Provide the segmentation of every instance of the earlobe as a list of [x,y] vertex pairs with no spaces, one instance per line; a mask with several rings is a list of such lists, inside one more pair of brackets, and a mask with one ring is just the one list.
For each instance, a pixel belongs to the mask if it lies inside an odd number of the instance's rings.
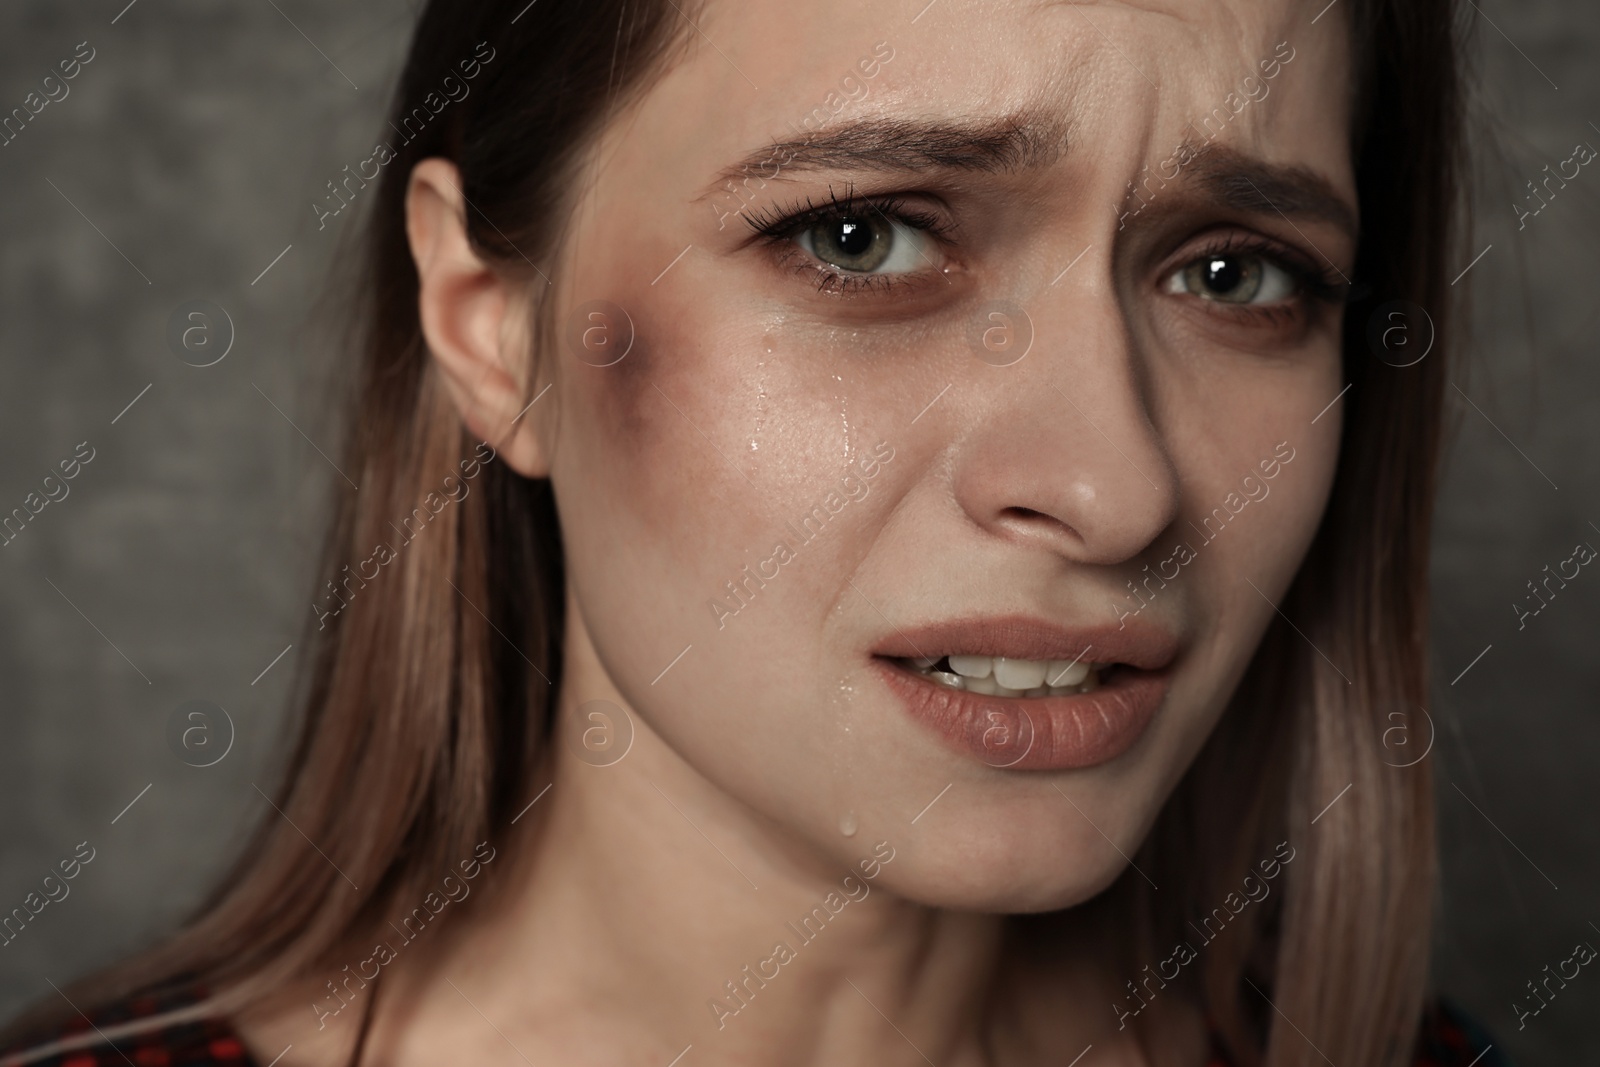
[[481,440],[489,442],[508,465],[527,477],[541,477],[549,473],[545,453],[532,418],[521,417],[526,402],[523,381],[535,365],[528,330],[528,296],[521,285],[480,256],[467,237],[464,199],[457,167],[443,158],[429,158],[418,163],[411,173],[405,205],[407,236],[419,279],[419,317],[426,346],[468,430]]

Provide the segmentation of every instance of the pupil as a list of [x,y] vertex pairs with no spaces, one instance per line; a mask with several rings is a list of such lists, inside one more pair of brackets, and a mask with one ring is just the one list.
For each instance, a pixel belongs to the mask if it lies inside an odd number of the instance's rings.
[[1213,257],[1205,265],[1205,283],[1213,290],[1226,293],[1236,288],[1242,280],[1243,270],[1241,264],[1235,257]]
[[870,249],[875,236],[862,219],[846,218],[840,221],[835,236],[835,244],[840,251],[849,256],[860,256]]

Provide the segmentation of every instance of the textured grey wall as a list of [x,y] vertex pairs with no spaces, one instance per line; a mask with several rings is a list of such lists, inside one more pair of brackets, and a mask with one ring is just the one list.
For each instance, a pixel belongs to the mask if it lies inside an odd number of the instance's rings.
[[[0,955],[0,1016],[80,971],[144,943],[193,904],[265,801],[254,788],[276,751],[289,679],[305,607],[306,572],[321,526],[321,486],[338,477],[309,442],[330,439],[314,372],[330,357],[305,328],[349,217],[318,233],[308,205],[330,177],[368,152],[413,14],[400,0],[334,4],[167,0],[11,0],[0,13],[0,111],[10,111],[86,39],[94,56],[0,155],[0,512],[16,506],[85,441],[94,456],[0,555],[0,910],[9,910],[86,840],[95,856],[70,889]],[[1584,974],[1520,1031],[1511,1006],[1533,978],[1583,940],[1600,942],[1600,799],[1600,655],[1600,577],[1586,570],[1520,631],[1512,604],[1581,540],[1600,545],[1600,368],[1595,365],[1600,175],[1588,168],[1518,230],[1524,183],[1600,136],[1600,11],[1582,0],[1483,1],[1477,14],[1479,115],[1506,151],[1482,158],[1481,233],[1461,264],[1489,246],[1462,281],[1477,293],[1473,350],[1451,393],[1457,421],[1436,540],[1434,662],[1444,879],[1436,958],[1440,985],[1490,1024],[1520,1065],[1594,1060],[1600,977]],[[172,310],[196,298],[225,306],[238,336],[226,359],[202,371],[178,361],[163,340]],[[228,760],[201,770],[173,758],[166,737],[174,707],[194,698],[223,705],[238,733]]]
[[1499,151],[1479,151],[1478,237],[1461,265],[1483,253],[1461,284],[1474,286],[1474,323],[1467,362],[1450,390],[1457,423],[1435,535],[1433,666],[1443,878],[1435,967],[1441,986],[1477,1011],[1520,1065],[1600,1062],[1600,983],[1581,976],[1520,1029],[1512,1004],[1538,1008],[1525,986],[1568,957],[1579,940],[1600,947],[1600,781],[1594,772],[1600,747],[1600,577],[1585,569],[1538,614],[1520,621],[1513,604],[1533,606],[1526,586],[1569,558],[1580,541],[1600,548],[1600,365],[1595,338],[1600,319],[1595,282],[1600,224],[1600,174],[1587,167],[1533,217],[1526,182],[1557,168],[1581,141],[1600,149],[1600,34],[1600,8],[1558,0],[1514,4],[1478,0],[1479,76],[1474,79],[1478,121]]
[[[9,912],[84,840],[96,852],[63,901],[49,905],[0,958],[0,1014],[70,976],[142,943],[193,905],[265,802],[254,788],[274,756],[298,645],[257,679],[297,635],[305,617],[329,468],[300,431],[325,444],[330,434],[312,372],[330,358],[327,346],[312,348],[306,326],[349,216],[318,232],[309,204],[341,168],[369,154],[413,17],[397,0],[340,4],[144,0],[6,3],[0,15],[0,100],[8,113],[85,40],[94,51],[61,100],[47,104],[0,156],[0,499],[7,514],[85,440],[94,456],[13,542],[0,549],[0,811],[0,898]],[[208,770],[186,766],[170,753],[165,732],[174,707],[196,697],[222,705],[238,730],[233,752]],[[166,342],[168,314],[189,299],[213,300],[230,314],[238,338],[224,360],[203,370],[179,362]]]

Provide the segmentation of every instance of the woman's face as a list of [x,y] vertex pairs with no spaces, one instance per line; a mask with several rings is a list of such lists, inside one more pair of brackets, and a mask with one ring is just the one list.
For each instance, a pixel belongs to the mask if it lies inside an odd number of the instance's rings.
[[790,854],[850,865],[883,839],[896,850],[879,883],[922,903],[1006,911],[1053,909],[1088,898],[1115,878],[1220,716],[1313,537],[1330,490],[1340,431],[1340,289],[1354,265],[1356,205],[1348,142],[1348,59],[1342,15],[1275,1],[1079,5],[1022,0],[804,4],[712,1],[689,28],[690,52],[604,133],[589,163],[562,256],[550,270],[559,347],[542,364],[555,387],[542,424],[578,617],[616,694],[573,682],[563,705],[620,694],[641,730],[716,790],[777,828]]

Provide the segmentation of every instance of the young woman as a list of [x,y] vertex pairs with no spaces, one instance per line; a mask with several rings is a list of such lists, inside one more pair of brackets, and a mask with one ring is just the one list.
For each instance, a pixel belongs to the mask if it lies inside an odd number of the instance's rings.
[[[360,359],[335,528],[309,623],[317,644],[298,742],[255,839],[209,905],[168,943],[75,987],[11,1029],[12,1063],[511,1064],[1364,1065],[1496,1061],[1425,989],[1435,856],[1425,715],[1427,555],[1459,198],[1458,44],[1449,0],[1120,5],[619,0],[427,4],[382,142],[315,210],[319,221],[370,200]],[[1440,335],[1422,360],[1392,358],[1385,329],[1425,310]]]

